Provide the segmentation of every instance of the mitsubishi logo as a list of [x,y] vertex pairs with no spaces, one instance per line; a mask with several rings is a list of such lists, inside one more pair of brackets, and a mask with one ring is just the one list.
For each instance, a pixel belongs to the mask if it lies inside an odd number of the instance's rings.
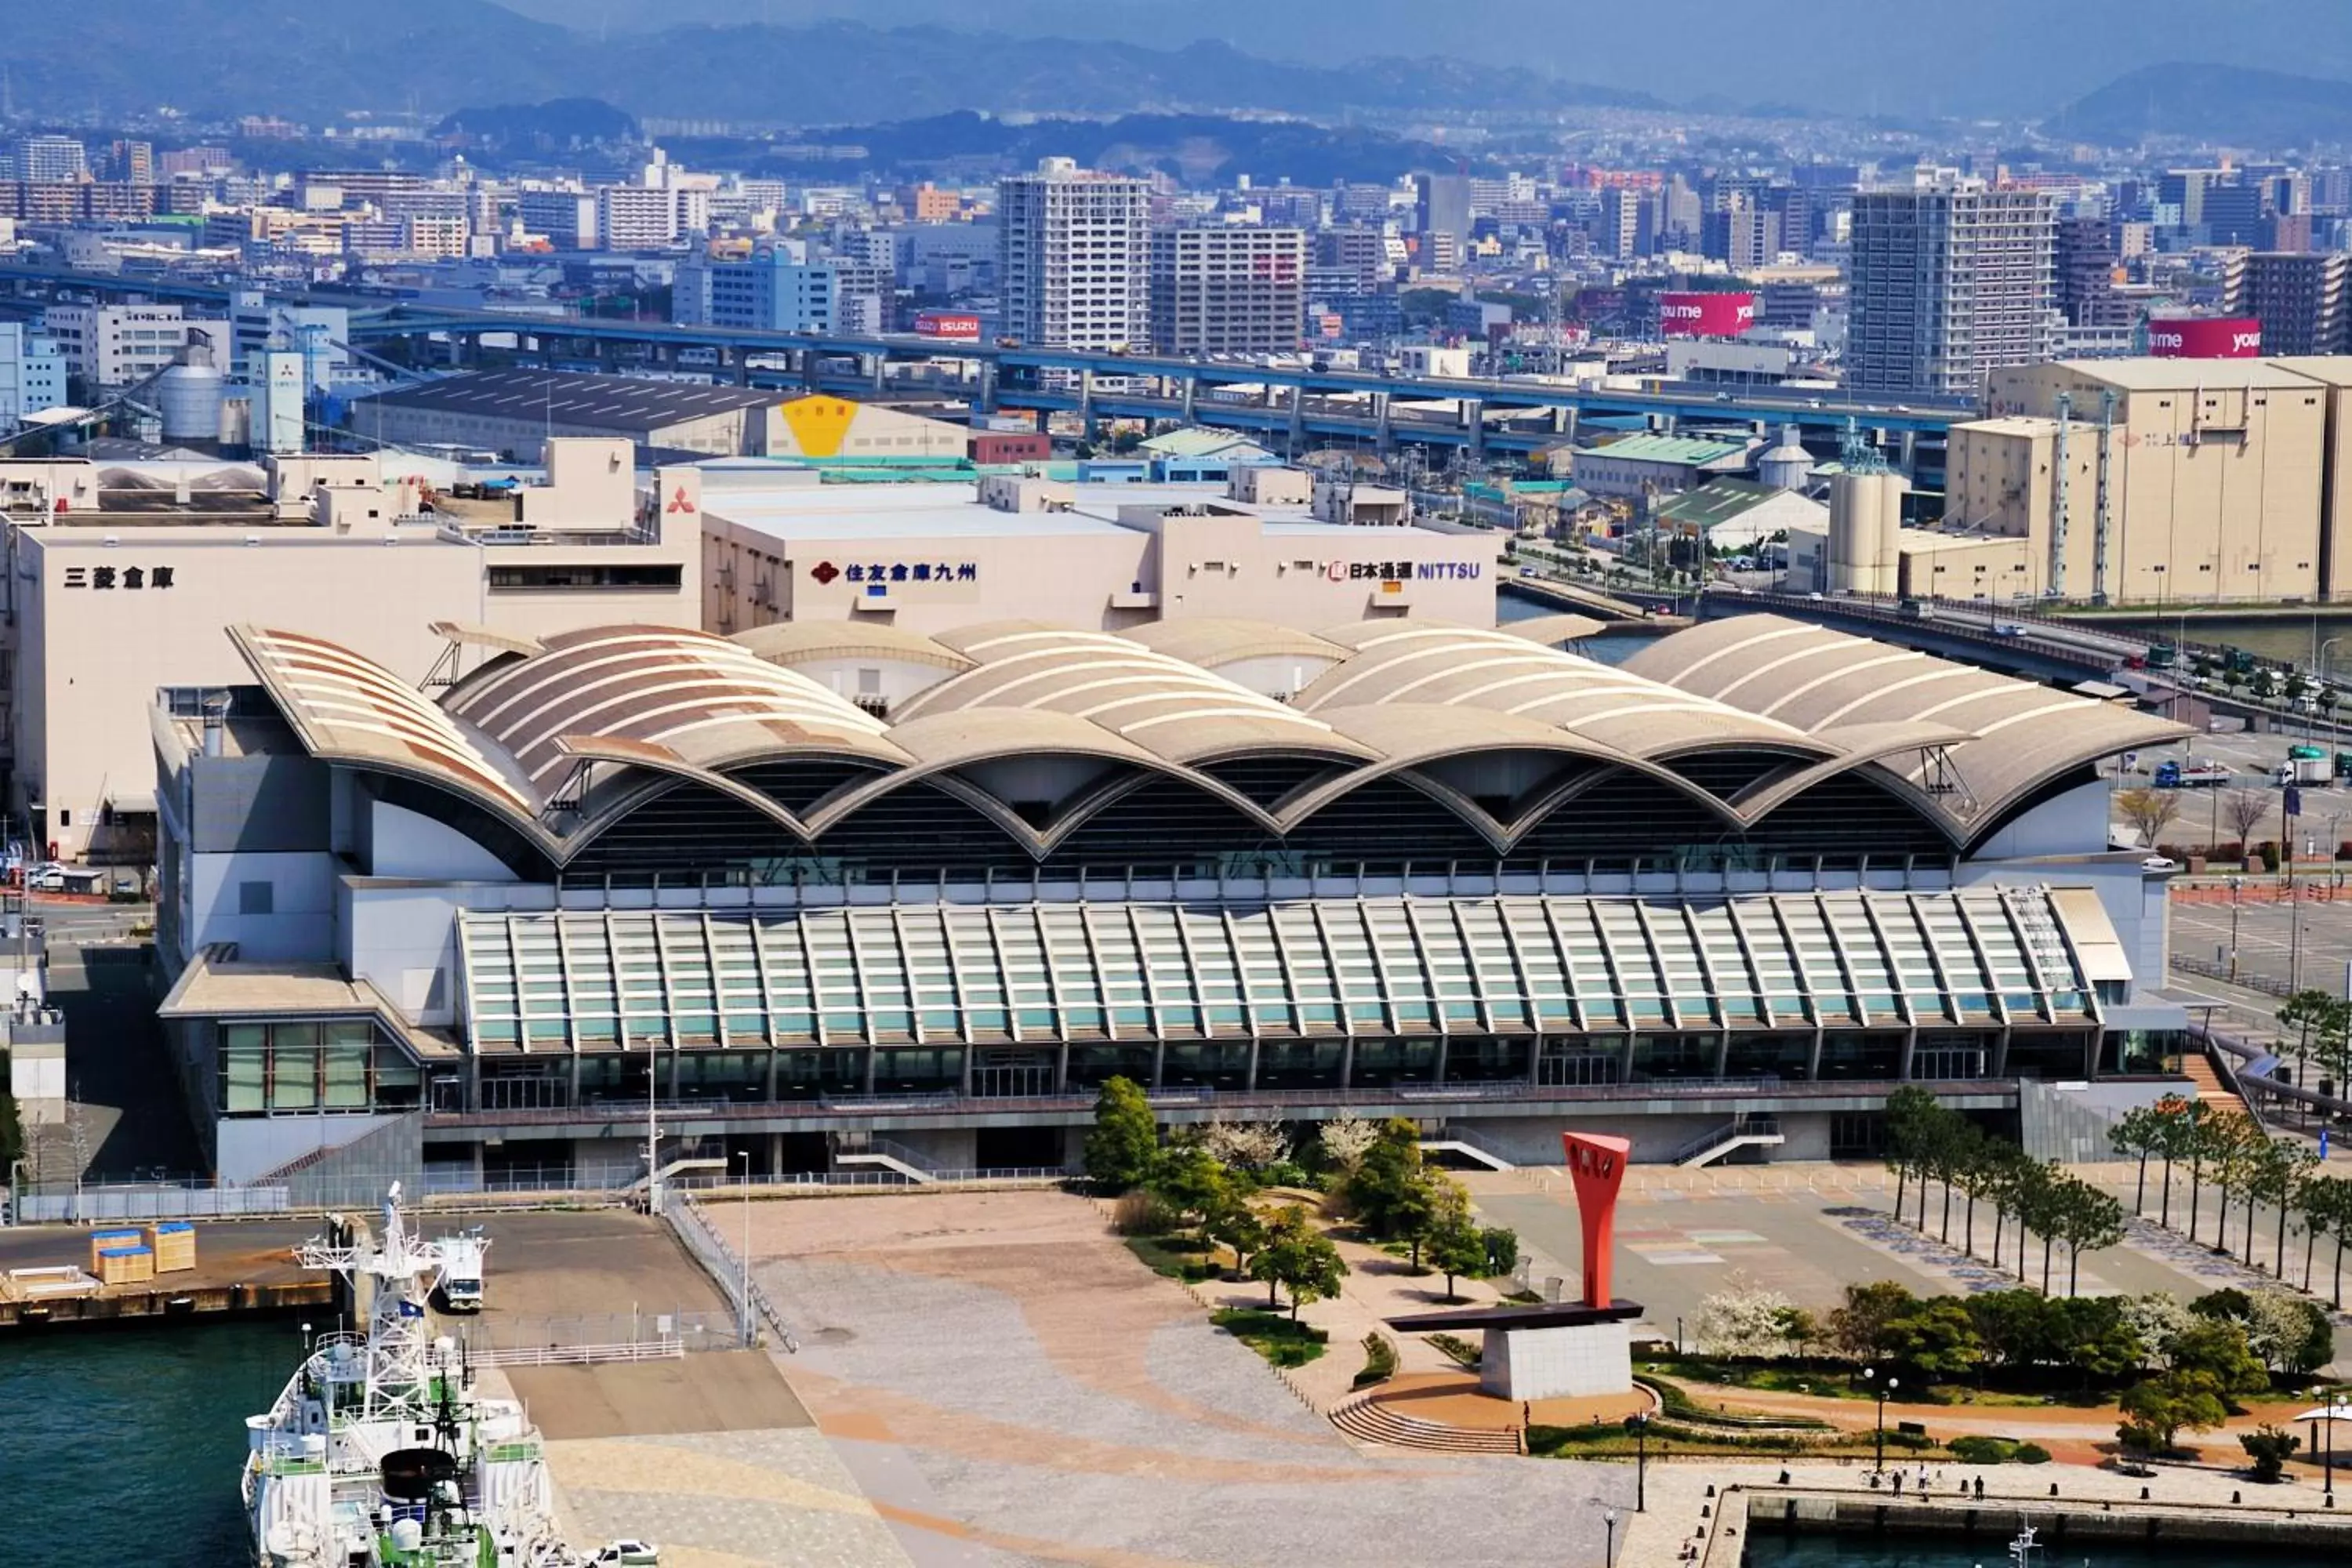
[[688,496],[687,489],[681,485],[675,491],[666,510],[670,514],[694,514],[697,509]]
[[828,584],[840,575],[839,569],[828,561],[818,563],[810,574],[821,585]]

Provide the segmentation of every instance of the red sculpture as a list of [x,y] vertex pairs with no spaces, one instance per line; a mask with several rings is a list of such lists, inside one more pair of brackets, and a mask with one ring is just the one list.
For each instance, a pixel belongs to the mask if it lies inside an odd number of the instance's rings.
[[1604,1308],[1612,1305],[1612,1275],[1614,1209],[1631,1152],[1628,1139],[1570,1131],[1562,1133],[1567,1166],[1574,1184],[1582,1226],[1584,1301],[1588,1306]]

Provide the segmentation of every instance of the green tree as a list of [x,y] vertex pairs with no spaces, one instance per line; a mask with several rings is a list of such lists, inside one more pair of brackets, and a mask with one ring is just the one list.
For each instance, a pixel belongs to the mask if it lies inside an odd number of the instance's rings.
[[2205,1112],[2203,1102],[2189,1097],[2169,1094],[2157,1101],[2155,1109],[2162,1117],[2157,1130],[2156,1152],[2163,1163],[2159,1223],[2168,1227],[2173,1165],[2179,1161],[2189,1158],[2199,1136],[2199,1128]]
[[1483,1226],[1478,1233],[1486,1256],[1483,1272],[1489,1277],[1510,1275],[1518,1268],[1520,1256],[1516,1229],[1501,1226]]
[[[2227,1253],[2226,1229],[2232,1194],[2242,1187],[2249,1174],[2253,1143],[2260,1136],[2248,1117],[2239,1112],[2210,1115],[2200,1121],[2197,1153],[2198,1164],[2220,1190],[2214,1250]],[[2196,1240],[2197,1194],[2193,1173],[2189,1239]]]
[[1415,1218],[1429,1204],[1418,1129],[1409,1121],[1394,1117],[1382,1124],[1378,1136],[1345,1181],[1345,1197],[1353,1214],[1373,1235],[1388,1237],[1404,1234],[1402,1222]]
[[1992,1365],[2015,1369],[2048,1364],[2063,1358],[2062,1322],[2049,1299],[2025,1289],[1984,1291],[1966,1298],[1964,1302]]
[[1460,1216],[1444,1218],[1428,1237],[1426,1246],[1430,1265],[1446,1277],[1446,1300],[1457,1300],[1455,1281],[1458,1275],[1475,1275],[1486,1268],[1488,1254],[1477,1225],[1465,1213]]
[[2135,1214],[2144,1212],[2148,1162],[2162,1145],[2165,1115],[2156,1104],[2133,1108],[2110,1127],[2110,1142],[2116,1152],[2137,1161],[2137,1174],[2134,1209]]
[[2163,1348],[2173,1373],[2198,1373],[2211,1377],[2217,1393],[2227,1398],[2266,1393],[2271,1385],[2268,1369],[2251,1347],[2245,1327],[2241,1322],[2203,1319],[2180,1331]]
[[1969,1373],[1984,1359],[1984,1346],[1964,1302],[1949,1296],[1917,1301],[1913,1310],[1889,1320],[1885,1326],[1885,1348],[1897,1363],[1929,1382],[1953,1379]]
[[1276,1288],[1289,1293],[1292,1320],[1296,1321],[1302,1303],[1337,1296],[1348,1269],[1334,1243],[1316,1229],[1303,1209],[1296,1205],[1280,1209],[1268,1220],[1266,1240],[1251,1261],[1248,1271],[1251,1279],[1269,1284],[1269,1309],[1277,1305]]
[[2337,1026],[2337,1016],[2348,1004],[2323,990],[2306,988],[2290,994],[2276,1010],[2275,1018],[2282,1028],[2294,1031],[2294,1054],[2299,1063],[2309,1061],[2315,1040]]
[[[2352,1231],[2352,1178],[2329,1174],[2316,1176],[2305,1184],[2302,1199],[2307,1226],[2334,1233],[2336,1246],[2329,1296],[2331,1304],[2340,1310],[2343,1305],[2342,1286],[2343,1260],[2347,1233]],[[2308,1289],[2310,1270],[2306,1268],[2305,1284]]]
[[2274,1484],[2282,1479],[2285,1462],[2302,1445],[2300,1436],[2275,1425],[2266,1424],[2252,1433],[2242,1434],[2238,1440],[2252,1462],[2252,1479],[2262,1484]]
[[1188,1222],[1202,1222],[1234,1199],[1241,1189],[1221,1162],[1207,1148],[1196,1142],[1176,1145],[1164,1152],[1148,1183],[1150,1190]]
[[2054,1212],[2055,1235],[2069,1251],[2069,1297],[2077,1294],[2079,1286],[2079,1259],[2083,1250],[2099,1250],[2117,1244],[2126,1232],[2121,1203],[2091,1184],[2068,1175],[2060,1181]]
[[1844,1302],[1827,1316],[1826,1331],[1828,1342],[1842,1356],[1858,1363],[1885,1360],[1892,1356],[1891,1321],[1910,1312],[1917,1306],[1917,1300],[1902,1285],[1888,1280],[1846,1286]]
[[2125,1419],[2118,1426],[2118,1438],[2126,1449],[2151,1457],[2171,1450],[2180,1432],[2210,1430],[2223,1424],[2228,1415],[2219,1386],[2210,1372],[2173,1370],[2141,1382],[2125,1393],[2119,1404]]
[[1889,1094],[1885,1110],[1885,1163],[1898,1178],[1894,1214],[1898,1221],[1902,1218],[1905,1194],[1909,1178],[1918,1172],[1927,1151],[1931,1127],[1943,1114],[1943,1108],[1931,1092],[1916,1085],[1905,1085]]
[[1238,1191],[1229,1187],[1214,1209],[1208,1213],[1202,1223],[1202,1233],[1209,1240],[1231,1248],[1234,1254],[1236,1272],[1246,1278],[1251,1256],[1266,1243],[1267,1230],[1263,1215]]
[[1127,1078],[1115,1076],[1105,1082],[1098,1093],[1094,1123],[1085,1142],[1084,1158],[1087,1174],[1098,1190],[1111,1194],[1124,1193],[1145,1184],[1152,1174],[1160,1155],[1157,1122],[1141,1088]]
[[2058,1338],[2064,1348],[2057,1362],[2081,1371],[2084,1382],[2109,1382],[2128,1375],[2145,1363],[2146,1348],[2116,1297],[2074,1298],[2053,1303],[2061,1323]]

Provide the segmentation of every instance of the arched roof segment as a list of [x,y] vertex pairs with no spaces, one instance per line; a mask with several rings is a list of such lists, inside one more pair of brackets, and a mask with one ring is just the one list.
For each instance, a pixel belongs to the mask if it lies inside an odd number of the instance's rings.
[[887,739],[885,724],[806,677],[764,661],[737,643],[709,634],[669,627],[624,626],[549,637],[549,651],[510,665],[450,696],[452,709],[501,744],[543,795],[572,764],[562,738],[595,736],[666,747],[697,767],[714,767],[753,757],[811,750],[854,752],[896,763],[906,759]]
[[823,659],[866,657],[929,665],[956,672],[974,668],[974,660],[930,637],[894,626],[855,620],[781,622],[732,634],[729,639],[766,662],[789,667]]
[[[1938,726],[1969,737],[1921,748],[1900,747],[1876,760],[1916,789],[1937,788],[1943,811],[1962,826],[1993,820],[2002,809],[2046,782],[2118,752],[2168,744],[2188,733],[2181,725],[2135,710],[1776,616],[1743,614],[1671,635],[1627,661],[1630,670],[1685,691],[1754,710],[1825,741],[1882,724]],[[1948,760],[1958,782],[1929,778],[1937,748]]]

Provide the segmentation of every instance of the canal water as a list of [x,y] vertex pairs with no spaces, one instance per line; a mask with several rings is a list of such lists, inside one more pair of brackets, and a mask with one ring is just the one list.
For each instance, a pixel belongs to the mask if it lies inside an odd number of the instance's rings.
[[[1769,1533],[1751,1536],[1741,1561],[1742,1568],[2012,1568],[2005,1540],[1955,1541],[1916,1536],[1879,1536],[1861,1533],[1788,1535]],[[2176,1546],[2078,1543],[2034,1552],[2031,1568],[2342,1568],[2343,1555],[2211,1543]]]
[[274,1321],[96,1331],[13,1331],[0,1342],[0,1563],[103,1568],[234,1568],[253,1559],[237,1491],[247,1415],[266,1410],[302,1358],[299,1322]]

